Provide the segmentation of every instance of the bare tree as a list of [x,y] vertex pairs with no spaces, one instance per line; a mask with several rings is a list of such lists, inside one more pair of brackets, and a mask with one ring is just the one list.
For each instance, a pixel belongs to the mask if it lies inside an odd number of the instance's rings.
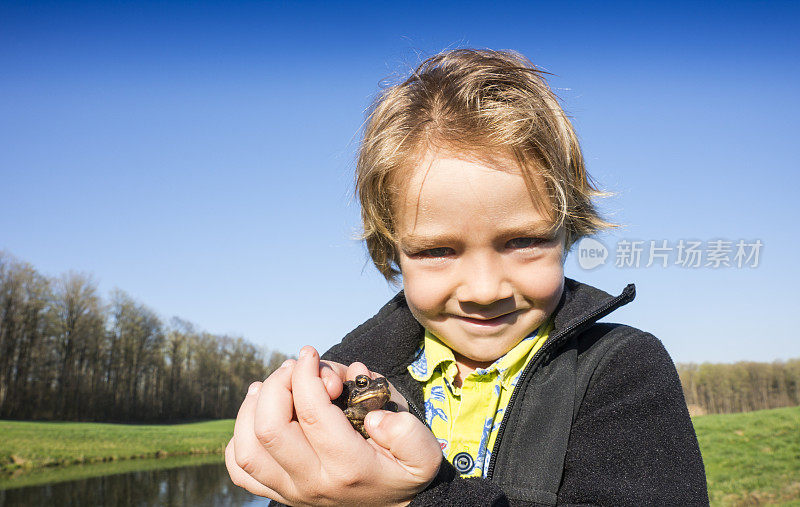
[[800,404],[800,358],[786,361],[776,361],[772,363],[740,362],[729,364],[678,364],[678,370],[687,404],[701,408],[705,413],[727,413],[775,408]]
[[174,317],[166,327],[155,312],[120,290],[113,291],[107,306],[99,295],[95,281],[88,275],[70,272],[53,280],[41,275],[31,266],[0,251],[0,418],[129,421],[165,421],[185,419],[233,417],[250,382],[263,379],[283,362],[287,355],[258,348],[240,337],[224,336],[198,331],[192,323]]

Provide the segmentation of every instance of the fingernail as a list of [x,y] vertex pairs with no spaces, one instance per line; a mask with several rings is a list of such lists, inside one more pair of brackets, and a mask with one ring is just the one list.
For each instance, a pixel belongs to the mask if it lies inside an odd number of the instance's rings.
[[377,410],[369,413],[368,416],[370,420],[369,425],[373,428],[377,428],[382,420],[385,416],[385,411],[381,410]]
[[293,360],[289,359],[288,359],[284,361],[280,367],[280,368],[284,368],[290,366]]
[[258,393],[259,392],[260,384],[259,382],[254,382],[249,386],[248,390],[247,395],[254,395]]
[[309,346],[305,346],[300,350],[299,355],[299,357],[304,358],[306,358],[312,355],[312,351],[313,349]]

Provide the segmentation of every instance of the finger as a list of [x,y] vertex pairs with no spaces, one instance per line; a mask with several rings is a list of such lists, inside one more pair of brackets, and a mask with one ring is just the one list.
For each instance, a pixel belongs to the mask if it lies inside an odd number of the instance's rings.
[[262,484],[245,472],[236,462],[233,439],[231,439],[225,450],[225,463],[231,479],[234,484],[245,489],[251,493],[278,501],[282,503],[289,503],[283,497],[273,490]]
[[258,442],[280,468],[289,476],[315,469],[318,465],[318,461],[298,422],[294,417],[294,405],[291,381],[296,362],[292,360],[286,362],[267,379],[261,386],[254,412],[253,433]]
[[274,460],[257,439],[254,429],[256,407],[259,395],[265,384],[269,384],[270,378],[263,383],[257,381],[251,384],[239,410],[235,423],[232,441],[233,458],[237,466],[250,476],[267,487],[275,488],[287,482],[286,474],[279,464]]
[[354,380],[359,375],[365,375],[369,376],[372,380],[383,375],[372,373],[363,363],[359,362],[355,362],[350,364],[347,368],[347,374],[346,376],[347,380]]
[[331,400],[338,398],[341,394],[343,390],[343,383],[347,378],[347,372],[348,368],[343,364],[330,361],[320,361],[320,376]]
[[261,384],[259,393],[254,414],[256,419],[263,423],[266,416],[269,422],[287,421],[292,421],[294,410],[291,389],[291,375],[297,361],[293,359],[288,359]]
[[[284,368],[288,368],[291,370],[294,366],[296,364],[296,360],[291,358],[289,358],[284,361],[277,369],[273,371],[273,373],[279,369]],[[270,376],[272,375],[271,373]]]
[[[343,451],[351,452],[358,452],[359,447],[363,448],[356,439],[363,441],[361,437],[354,431],[341,410],[332,404],[319,375],[319,356],[313,347],[308,346],[301,349],[297,363],[292,374],[292,389],[297,419],[307,439],[318,455],[331,453],[338,458],[344,458]],[[342,439],[350,440],[353,445],[343,445]]]
[[386,449],[409,474],[423,481],[432,479],[438,470],[442,457],[441,447],[435,437],[427,427],[413,415],[407,412],[395,413],[382,410],[369,412],[365,419],[365,427],[372,438],[373,444]]

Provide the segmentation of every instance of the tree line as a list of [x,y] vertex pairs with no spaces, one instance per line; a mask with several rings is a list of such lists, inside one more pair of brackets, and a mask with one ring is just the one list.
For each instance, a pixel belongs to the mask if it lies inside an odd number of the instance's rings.
[[212,334],[198,330],[192,323],[175,317],[166,323],[152,310],[120,290],[113,291],[107,301],[100,296],[95,282],[88,275],[71,272],[58,277],[44,276],[27,263],[0,251],[0,418],[15,419],[151,422],[234,417],[250,382],[265,378],[289,356],[275,351],[269,353],[240,338]]
[[[99,421],[163,421],[234,417],[250,382],[267,377],[289,356],[276,351],[267,352],[238,337],[211,334],[197,329],[192,323],[175,317],[165,324],[154,311],[117,289],[105,300],[99,295],[96,283],[88,275],[72,272],[53,278],[42,275],[30,265],[0,251],[0,418]],[[800,405],[800,358],[784,362],[717,364],[677,364],[687,404],[697,413],[728,413]]]
[[691,407],[695,407],[694,413],[731,413],[800,405],[800,359],[792,359],[787,361],[778,361],[771,363],[747,362],[739,362],[731,364],[678,364],[677,367],[687,404]]

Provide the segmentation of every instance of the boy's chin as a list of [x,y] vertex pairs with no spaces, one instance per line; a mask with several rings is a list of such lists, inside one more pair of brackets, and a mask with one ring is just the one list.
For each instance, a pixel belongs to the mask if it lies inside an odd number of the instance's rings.
[[486,368],[492,364],[500,357],[503,355],[497,357],[493,359],[487,358],[484,356],[480,359],[469,357],[459,353],[454,350],[454,355],[456,360],[459,364],[463,364],[467,366],[471,369]]
[[488,344],[484,347],[461,347],[448,345],[454,353],[456,359],[467,364],[475,364],[475,367],[487,367],[506,354],[523,339],[518,340],[512,341],[505,344],[495,343]]

